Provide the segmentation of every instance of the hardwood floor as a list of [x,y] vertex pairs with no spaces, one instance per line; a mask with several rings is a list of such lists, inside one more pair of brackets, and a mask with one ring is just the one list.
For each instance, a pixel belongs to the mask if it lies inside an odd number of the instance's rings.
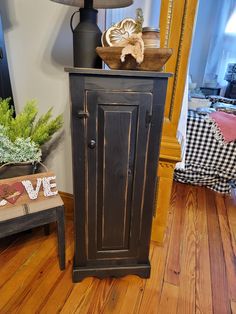
[[153,314],[162,314],[177,313],[181,314],[202,313],[211,314],[236,313],[236,207],[230,198],[224,197],[204,188],[174,183],[172,194],[172,200],[169,212],[169,221],[166,239],[163,247],[158,247],[152,242],[150,252],[152,268],[151,279],[145,280],[135,276],[127,276],[120,279],[113,279],[99,280],[95,278],[87,278],[81,283],[73,284],[71,280],[73,249],[73,228],[72,221],[67,221],[67,267],[63,273],[59,269],[57,255],[56,235],[55,227],[49,236],[44,236],[43,230],[39,228],[30,233],[26,233],[0,240],[0,313],[75,313],[91,313]]

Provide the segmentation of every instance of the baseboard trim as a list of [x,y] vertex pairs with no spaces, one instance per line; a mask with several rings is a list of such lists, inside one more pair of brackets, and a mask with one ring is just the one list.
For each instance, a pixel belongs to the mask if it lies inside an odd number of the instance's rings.
[[73,194],[67,193],[68,192],[59,191],[59,193],[64,203],[65,209],[65,214],[67,218],[72,219],[73,219],[74,205],[74,199]]

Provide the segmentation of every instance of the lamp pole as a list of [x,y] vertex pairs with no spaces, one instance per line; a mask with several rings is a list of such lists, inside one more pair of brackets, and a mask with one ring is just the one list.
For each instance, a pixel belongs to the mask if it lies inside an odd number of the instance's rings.
[[[96,52],[96,47],[101,46],[101,37],[102,33],[97,25],[97,15],[98,11],[93,8],[93,0],[84,0],[84,7],[74,13],[71,18],[71,27],[73,34],[73,41],[74,63],[74,67],[93,68],[102,68],[102,61]],[[72,25],[74,15],[78,12],[80,12],[80,22],[74,29]]]
[[92,9],[93,7],[93,0],[84,0],[84,8],[87,8]]

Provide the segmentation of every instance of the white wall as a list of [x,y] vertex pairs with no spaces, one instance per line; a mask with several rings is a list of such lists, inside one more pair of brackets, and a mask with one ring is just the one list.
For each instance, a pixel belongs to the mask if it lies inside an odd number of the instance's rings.
[[59,189],[67,192],[72,192],[71,146],[69,112],[70,108],[69,95],[68,76],[64,71],[65,65],[72,65],[72,36],[69,27],[69,21],[74,8],[70,8],[66,6],[54,3],[48,0],[0,0],[0,11],[2,16],[9,67],[14,99],[16,107],[16,112],[20,110],[27,100],[35,98],[38,102],[40,113],[45,113],[50,106],[54,106],[54,115],[64,113],[64,133],[63,138],[56,150],[50,153],[50,157],[47,161],[47,166],[57,174],[57,180]]
[[206,65],[212,37],[216,35],[217,29],[217,20],[218,12],[221,8],[222,0],[199,0],[199,4],[194,36],[193,41],[191,52],[189,73],[191,74],[193,82],[197,82],[198,86],[202,86],[205,70]]

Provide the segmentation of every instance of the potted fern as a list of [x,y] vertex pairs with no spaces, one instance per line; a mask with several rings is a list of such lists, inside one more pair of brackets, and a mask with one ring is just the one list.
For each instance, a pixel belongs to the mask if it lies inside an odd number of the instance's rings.
[[38,118],[38,109],[35,100],[27,102],[22,111],[22,112],[14,117],[14,112],[9,104],[11,99],[0,99],[0,178],[4,178],[12,176],[25,175],[31,173],[37,164],[41,161],[42,155],[42,150],[45,143],[49,141],[56,132],[62,127],[63,121],[62,114],[53,119],[52,116],[52,107],[43,115]]

